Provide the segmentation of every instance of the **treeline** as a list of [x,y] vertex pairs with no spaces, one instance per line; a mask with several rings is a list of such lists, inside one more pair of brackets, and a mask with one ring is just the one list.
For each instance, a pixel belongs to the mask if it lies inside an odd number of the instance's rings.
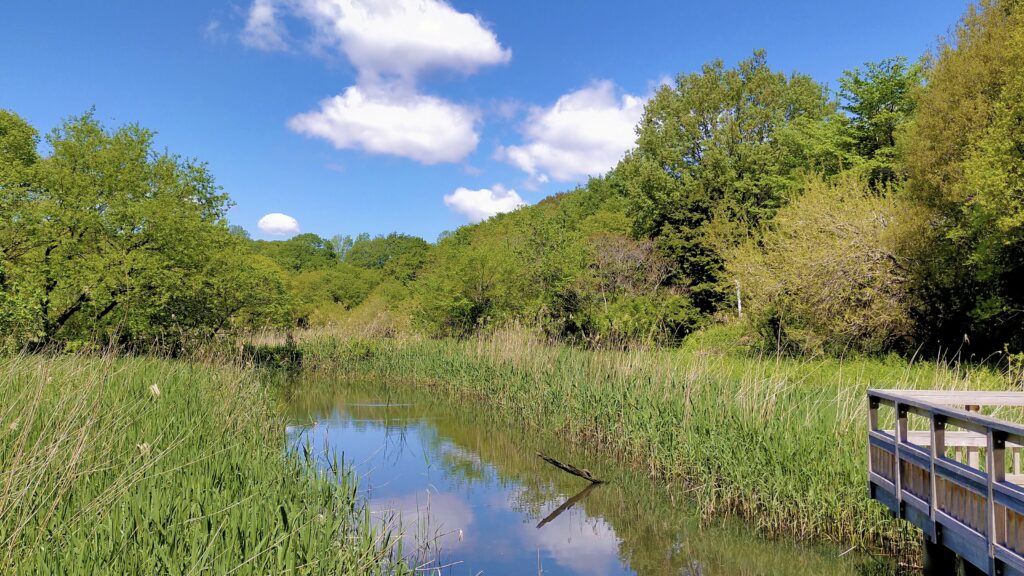
[[1024,350],[1024,103],[1024,11],[1018,2],[993,0],[971,9],[944,43],[918,63],[895,57],[844,72],[834,93],[805,75],[774,72],[761,51],[731,69],[716,61],[661,88],[646,106],[635,148],[605,177],[591,180],[585,187],[457,232],[439,242],[420,275],[413,318],[431,334],[460,335],[511,317],[539,324],[551,335],[593,342],[676,341],[703,324],[738,316],[740,302],[749,331],[766,347],[808,353],[959,351],[979,356]]
[[1024,350],[1024,20],[1024,10],[1016,0],[989,0],[968,11],[949,38],[918,62],[895,57],[844,72],[835,91],[803,74],[772,71],[763,51],[731,68],[715,61],[660,88],[647,105],[634,147],[609,174],[534,205],[444,234],[435,244],[404,235],[323,238],[307,233],[282,242],[254,241],[226,223],[227,200],[201,163],[153,151],[151,133],[134,125],[107,131],[88,113],[48,135],[49,156],[39,156],[36,132],[12,112],[0,113],[0,227],[0,330],[9,346],[56,342],[65,345],[111,337],[127,343],[176,343],[245,328],[283,328],[352,323],[437,336],[464,336],[510,320],[536,326],[551,337],[594,345],[678,341],[703,325],[740,316],[761,345],[796,352],[909,352],[942,348],[984,354]]

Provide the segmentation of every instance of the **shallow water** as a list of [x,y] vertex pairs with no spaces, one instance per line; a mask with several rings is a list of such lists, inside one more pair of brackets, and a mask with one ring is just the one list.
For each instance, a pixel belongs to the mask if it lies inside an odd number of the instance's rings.
[[[738,520],[700,521],[681,490],[662,486],[588,450],[574,449],[540,431],[519,429],[514,422],[467,402],[450,403],[421,388],[380,383],[308,379],[292,384],[287,403],[289,444],[300,450],[311,450],[324,466],[336,458],[352,466],[360,477],[360,486],[376,519],[403,530],[403,554],[420,566],[453,575],[543,574],[548,575],[786,575],[887,573],[890,569],[872,560],[831,548],[760,539]],[[535,455],[539,451],[592,472],[609,483],[595,486],[555,468]]]

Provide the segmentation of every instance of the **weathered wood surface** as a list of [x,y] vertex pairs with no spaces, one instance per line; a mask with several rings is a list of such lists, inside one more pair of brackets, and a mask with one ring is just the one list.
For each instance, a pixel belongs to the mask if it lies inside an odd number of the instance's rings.
[[[922,529],[928,542],[947,548],[986,575],[1024,575],[1024,476],[1020,474],[1021,447],[1024,443],[1024,426],[980,414],[979,406],[1024,406],[1024,392],[971,392],[883,390],[868,390],[868,472],[870,496],[886,505],[894,515],[907,520]],[[895,411],[895,430],[879,430],[879,407],[887,407]],[[908,430],[909,414],[927,419],[930,430]],[[962,430],[947,430],[949,426]]]
[[919,390],[886,389],[884,392],[910,399],[917,399],[940,405],[957,406],[963,407],[970,406],[1024,406],[1024,393],[1016,392],[986,391]]
[[538,452],[537,455],[538,456],[550,464],[566,472],[585,479],[595,484],[605,483],[604,481],[593,476],[589,470],[578,468],[570,464],[564,463]]

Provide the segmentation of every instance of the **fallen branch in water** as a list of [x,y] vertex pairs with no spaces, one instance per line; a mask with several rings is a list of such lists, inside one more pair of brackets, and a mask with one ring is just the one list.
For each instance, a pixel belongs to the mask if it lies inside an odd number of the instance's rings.
[[563,463],[553,458],[547,456],[537,451],[538,456],[550,464],[564,471],[585,479],[595,484],[605,483],[604,481],[594,477],[589,470],[576,468],[576,467],[570,464]]

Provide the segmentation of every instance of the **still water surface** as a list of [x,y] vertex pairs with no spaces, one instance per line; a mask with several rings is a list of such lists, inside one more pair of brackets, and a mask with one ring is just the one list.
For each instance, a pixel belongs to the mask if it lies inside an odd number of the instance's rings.
[[[371,382],[332,381],[320,379],[293,384],[287,403],[290,445],[313,451],[325,464],[336,456],[354,467],[374,515],[382,522],[401,520],[405,555],[424,568],[440,568],[442,574],[461,575],[543,574],[548,575],[798,575],[878,573],[885,570],[864,558],[833,549],[760,539],[738,521],[722,520],[700,523],[682,491],[659,485],[587,450],[570,450],[562,441],[538,431],[519,429],[514,422],[467,402],[451,403],[433,397],[425,389]],[[535,455],[539,451],[586,469],[610,483],[597,486],[553,468]]]

